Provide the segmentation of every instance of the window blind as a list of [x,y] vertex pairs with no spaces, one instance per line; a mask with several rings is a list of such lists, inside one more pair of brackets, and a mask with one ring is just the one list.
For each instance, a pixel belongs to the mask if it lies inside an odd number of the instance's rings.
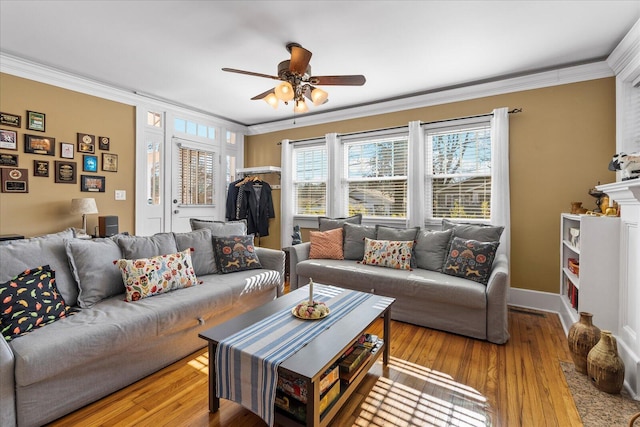
[[182,146],[179,149],[179,171],[178,175],[180,194],[180,202],[184,205],[214,205],[214,179],[215,175],[214,162],[215,153],[211,151],[198,150]]
[[306,145],[293,148],[293,181],[295,214],[300,215],[325,215],[327,210],[326,206],[327,202],[326,198],[328,169],[327,147],[323,145],[316,145],[310,146]]

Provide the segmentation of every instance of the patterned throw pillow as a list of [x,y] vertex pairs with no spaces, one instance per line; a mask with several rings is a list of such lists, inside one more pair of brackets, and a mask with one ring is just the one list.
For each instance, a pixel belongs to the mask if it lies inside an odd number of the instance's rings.
[[405,270],[412,270],[410,265],[414,241],[399,241],[377,240],[365,238],[365,251],[362,264],[366,264]]
[[193,266],[190,253],[192,250],[188,249],[174,254],[161,255],[149,258],[142,258],[133,260],[123,259],[114,262],[120,268],[125,288],[127,301],[133,301],[178,289],[193,286],[198,283]]
[[59,319],[66,317],[69,308],[55,286],[55,272],[48,265],[24,271],[10,281],[0,284],[0,321],[2,336],[8,341],[32,331],[36,328],[52,323]]
[[317,231],[310,231],[310,246],[309,259],[344,259],[343,252],[343,228],[338,228],[323,232]]
[[482,242],[474,240],[468,240],[457,237],[453,237],[444,266],[443,271],[446,274],[471,280],[487,285],[496,251],[500,242]]
[[216,257],[216,261],[221,273],[229,273],[253,269],[258,269],[262,267],[254,248],[254,234],[248,235],[240,235],[221,237],[214,237],[213,241]]

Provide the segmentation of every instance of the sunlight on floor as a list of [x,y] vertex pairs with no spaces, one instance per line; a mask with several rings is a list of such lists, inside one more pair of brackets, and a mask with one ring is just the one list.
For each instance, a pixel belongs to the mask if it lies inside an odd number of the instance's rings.
[[194,368],[204,374],[208,376],[209,369],[208,371],[209,361],[208,352],[204,353],[188,361],[188,365]]

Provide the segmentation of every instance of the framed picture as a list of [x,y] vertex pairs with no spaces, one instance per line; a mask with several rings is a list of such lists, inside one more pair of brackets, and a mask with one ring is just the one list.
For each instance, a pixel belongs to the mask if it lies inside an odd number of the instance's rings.
[[4,149],[17,150],[17,132],[15,131],[0,129],[0,149]]
[[25,134],[24,152],[27,153],[41,154],[53,156],[55,155],[55,138],[39,136]]
[[98,157],[93,155],[83,155],[83,171],[88,172],[97,172],[98,168]]
[[1,168],[0,177],[1,175],[2,192],[7,193],[28,193],[28,180],[27,169],[9,168]]
[[18,165],[18,155],[12,154],[0,153],[0,166],[10,166],[17,167]]
[[0,125],[3,125],[15,127],[21,127],[21,116],[8,113],[0,112]]
[[95,137],[96,136],[82,133],[77,133],[78,152],[85,153],[89,153],[91,154],[95,153]]
[[117,172],[118,170],[118,155],[114,154],[104,153],[102,155],[102,171]]
[[81,192],[105,192],[105,176],[81,175]]
[[77,184],[76,162],[62,161],[54,161],[55,169],[55,179],[54,179],[56,183],[60,183]]
[[33,175],[37,177],[49,177],[49,161],[38,160],[34,160],[34,164]]
[[26,128],[29,130],[39,131],[44,132],[45,130],[45,115],[46,114],[32,111],[27,111],[27,124]]
[[64,158],[73,159],[74,157],[74,145],[71,143],[67,143],[63,142],[59,145],[61,145],[61,157]]
[[102,150],[109,151],[110,149],[110,139],[109,137],[99,136],[98,139],[99,145],[99,149]]

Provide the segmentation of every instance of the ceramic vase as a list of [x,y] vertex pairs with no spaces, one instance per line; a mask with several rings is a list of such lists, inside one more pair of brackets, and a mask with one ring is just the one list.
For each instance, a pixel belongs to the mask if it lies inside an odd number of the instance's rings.
[[601,330],[592,323],[593,314],[586,312],[580,312],[580,320],[572,325],[568,333],[568,342],[571,355],[575,366],[575,370],[580,373],[587,374],[587,357],[591,349],[597,344],[600,339]]
[[592,382],[600,390],[612,394],[619,394],[623,386],[625,369],[624,364],[617,351],[617,343],[611,332],[603,330],[599,341],[590,351],[587,358],[587,365],[588,375]]

